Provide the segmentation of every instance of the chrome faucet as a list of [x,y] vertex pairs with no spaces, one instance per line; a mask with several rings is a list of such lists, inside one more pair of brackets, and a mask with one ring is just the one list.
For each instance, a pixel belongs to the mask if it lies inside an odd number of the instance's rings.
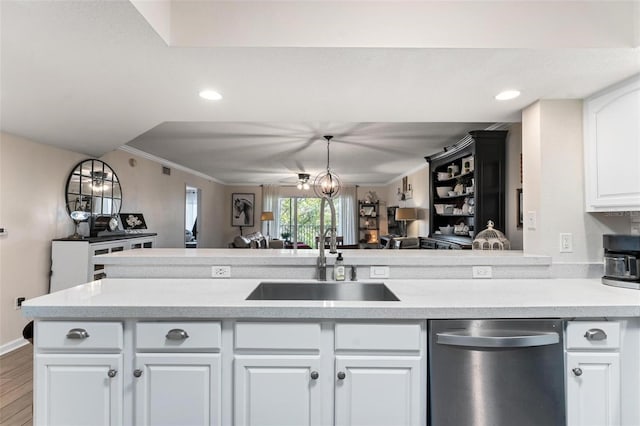
[[[330,245],[329,252],[333,254],[337,253],[336,240],[336,218],[335,207],[332,199],[326,196],[322,198],[320,208],[320,225],[318,242],[319,250],[319,255],[317,261],[317,279],[321,281],[327,281],[326,270],[325,241],[326,234],[330,232]],[[331,211],[331,222],[330,227],[325,230],[324,227],[324,212],[326,203],[328,203]]]

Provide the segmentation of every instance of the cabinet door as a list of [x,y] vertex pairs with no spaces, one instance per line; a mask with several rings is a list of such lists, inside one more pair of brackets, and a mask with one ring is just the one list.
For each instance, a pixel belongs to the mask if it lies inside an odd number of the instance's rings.
[[379,426],[421,425],[422,412],[426,404],[426,395],[421,391],[420,364],[419,357],[385,356],[336,356],[335,395],[335,414],[336,426],[356,425]]
[[52,426],[120,425],[123,423],[122,406],[123,399],[122,358],[121,354],[105,355],[85,354],[87,355],[51,354],[51,355],[36,355],[36,370],[35,403],[36,411],[33,424]]
[[243,356],[237,355],[234,362],[234,417],[236,425],[288,426],[320,425],[321,421],[322,396],[320,374],[320,360],[318,356]]
[[134,375],[135,385],[135,416],[137,425],[157,425],[192,426],[221,425],[220,407],[221,403],[220,354],[138,354],[136,358]]
[[620,424],[620,370],[619,353],[579,353],[567,352],[567,420],[569,426],[607,426]]
[[586,199],[586,211],[597,211],[640,210],[640,170],[637,166],[640,162],[640,95],[640,77],[636,77],[621,85],[617,86],[586,100],[584,104],[584,124]]

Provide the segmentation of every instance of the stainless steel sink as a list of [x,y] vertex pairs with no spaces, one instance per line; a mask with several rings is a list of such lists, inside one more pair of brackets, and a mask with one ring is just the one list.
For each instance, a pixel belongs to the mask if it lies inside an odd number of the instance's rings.
[[262,282],[250,293],[246,300],[294,300],[335,301],[400,301],[389,289],[384,283],[355,283],[351,282],[331,283],[267,282]]

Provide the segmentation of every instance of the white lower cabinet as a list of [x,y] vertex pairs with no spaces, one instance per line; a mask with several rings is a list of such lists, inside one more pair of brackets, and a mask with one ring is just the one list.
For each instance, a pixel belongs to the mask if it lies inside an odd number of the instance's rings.
[[407,425],[420,425],[421,419],[420,407],[426,405],[426,400],[421,399],[424,394],[421,390],[421,357],[385,356],[336,356],[335,424],[341,426],[366,425],[370,426]]
[[566,390],[567,426],[617,426],[621,425],[622,402],[621,397],[621,323],[616,321],[568,321],[566,332]]
[[568,352],[567,357],[568,374],[567,379],[567,422],[569,426],[577,425],[584,426],[590,425],[597,426],[607,426],[620,425],[620,358],[618,353],[578,353]]
[[35,409],[34,425],[56,426],[119,425],[123,424],[123,377],[122,373],[123,359],[121,354],[44,354],[36,356],[35,364]]
[[220,354],[184,354],[137,354],[135,362],[134,377],[135,425],[175,426],[211,426],[220,424]]
[[287,426],[322,425],[322,381],[318,380],[321,368],[319,356],[284,356],[236,355],[234,362],[234,409],[236,425]]
[[234,424],[239,425],[296,425],[383,426],[426,425],[426,322],[361,322],[332,323],[240,322],[235,327],[234,383]]

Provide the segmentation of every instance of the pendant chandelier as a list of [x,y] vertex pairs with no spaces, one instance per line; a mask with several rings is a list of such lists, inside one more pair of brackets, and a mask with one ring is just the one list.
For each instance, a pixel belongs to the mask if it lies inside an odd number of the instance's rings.
[[330,135],[323,136],[327,142],[327,164],[326,171],[319,174],[314,181],[314,191],[317,196],[320,197],[334,198],[338,196],[341,188],[341,183],[339,177],[330,170],[330,147],[329,149],[330,140],[334,137]]

